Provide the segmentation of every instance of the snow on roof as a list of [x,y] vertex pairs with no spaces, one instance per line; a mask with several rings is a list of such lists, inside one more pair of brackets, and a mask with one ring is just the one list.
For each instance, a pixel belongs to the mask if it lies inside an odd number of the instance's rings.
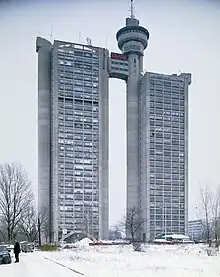
[[178,234],[171,234],[169,235],[165,235],[163,236],[164,238],[171,237],[174,239],[189,239],[189,237],[184,235]]

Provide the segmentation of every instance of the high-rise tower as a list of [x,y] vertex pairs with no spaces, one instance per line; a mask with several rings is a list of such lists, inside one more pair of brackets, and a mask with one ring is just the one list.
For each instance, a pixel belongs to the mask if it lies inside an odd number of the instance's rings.
[[131,0],[131,12],[130,17],[126,19],[126,26],[120,29],[116,35],[118,46],[122,53],[111,53],[110,58],[107,50],[99,47],[55,40],[54,45],[42,38],[37,38],[38,66],[38,187],[39,212],[45,213],[48,220],[48,228],[49,236],[52,241],[61,239],[63,230],[63,236],[83,236],[88,235],[104,239],[108,238],[109,211],[108,158],[108,110],[109,106],[108,85],[109,78],[117,78],[126,81],[127,113],[127,209],[136,209],[138,217],[143,223],[135,236],[144,240],[151,240],[160,233],[173,232],[183,234],[187,233],[188,211],[188,88],[191,81],[191,74],[187,73],[169,75],[147,72],[143,75],[143,60],[144,50],[148,47],[149,31],[140,25],[134,15],[133,0]]
[[38,37],[36,41],[36,50],[38,54],[38,194],[39,212],[47,217],[46,236],[52,241],[57,241],[71,235],[75,238],[85,236],[108,239],[108,117],[108,68],[107,64],[109,55],[106,49],[92,46],[55,40],[53,45],[45,39]]
[[118,42],[118,46],[124,55],[128,56],[128,67],[127,90],[126,94],[127,102],[127,208],[129,209],[135,207],[137,207],[137,203],[140,203],[139,176],[139,144],[139,99],[140,83],[141,75],[143,71],[143,59],[144,51],[147,47],[148,44],[149,34],[148,30],[143,27],[139,25],[139,21],[135,18],[133,8],[133,3],[131,0],[131,14],[130,18],[126,18],[126,26],[120,29],[117,33],[116,37]]

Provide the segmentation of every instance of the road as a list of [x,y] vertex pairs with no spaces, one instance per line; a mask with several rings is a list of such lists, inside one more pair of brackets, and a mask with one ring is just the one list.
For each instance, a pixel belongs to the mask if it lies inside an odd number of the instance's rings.
[[57,264],[47,260],[43,258],[42,254],[39,252],[34,252],[36,253],[21,254],[20,261],[19,263],[14,263],[14,259],[12,264],[6,265],[0,265],[0,276],[15,277],[15,276],[28,277],[32,276],[51,277],[82,277],[82,275],[76,273],[68,269]]

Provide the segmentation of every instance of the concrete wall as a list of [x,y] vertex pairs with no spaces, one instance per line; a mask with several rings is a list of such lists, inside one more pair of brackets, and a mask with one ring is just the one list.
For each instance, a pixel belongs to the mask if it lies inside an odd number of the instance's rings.
[[52,221],[52,225],[53,241],[58,241],[58,220],[59,216],[58,197],[58,81],[59,83],[58,74],[58,66],[57,47],[56,40],[54,43],[54,47],[52,53],[52,71],[51,75],[52,79],[51,80],[52,84],[51,95],[51,155],[52,159],[51,168],[51,199],[52,197],[51,205]]
[[139,95],[140,73],[140,63],[139,58],[137,54],[129,54],[129,75],[127,83],[127,144],[127,209],[131,209],[131,208],[139,206]]
[[99,115],[99,148],[99,195],[100,199],[99,204],[99,238],[104,239],[109,239],[109,175],[108,177],[109,171],[109,87],[108,76],[109,78],[108,71],[108,51],[104,49],[100,49],[100,73],[99,77],[100,79],[99,86],[100,84],[99,93],[99,110],[100,108]]
[[51,220],[50,205],[51,200],[50,195],[50,187],[51,183],[50,168],[51,156],[50,152],[51,134],[51,124],[50,126],[51,118],[50,116],[51,112],[51,52],[52,46],[49,41],[39,37],[37,37],[36,44],[36,50],[38,53],[38,206],[39,212],[47,217],[48,221],[49,233],[51,233],[50,224]]
[[188,232],[188,92],[189,86],[191,83],[191,74],[187,74],[181,74],[184,76],[185,82],[185,89],[184,87],[185,93],[185,104],[184,102],[185,108],[185,193],[185,215],[185,233],[187,236]]
[[148,185],[150,182],[150,161],[149,157],[150,153],[150,127],[149,123],[150,111],[150,103],[149,99],[150,95],[149,92],[150,91],[149,86],[149,75],[150,74],[146,73],[141,79],[140,88],[139,103],[140,121],[139,125],[140,153],[140,191],[141,195],[140,199],[141,207],[141,216],[144,222],[142,233],[142,238],[146,237],[145,238],[146,242],[150,240],[150,186]]

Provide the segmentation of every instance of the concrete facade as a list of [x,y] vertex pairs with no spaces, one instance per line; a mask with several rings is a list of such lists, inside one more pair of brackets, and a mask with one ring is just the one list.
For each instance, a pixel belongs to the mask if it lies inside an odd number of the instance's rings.
[[48,210],[49,230],[51,241],[59,241],[62,236],[62,231],[80,236],[87,235],[104,239],[108,239],[109,211],[109,184],[108,180],[109,162],[108,144],[109,140],[109,87],[108,82],[109,78],[117,78],[126,81],[127,123],[127,209],[137,208],[139,216],[144,223],[138,234],[142,240],[151,240],[160,233],[172,232],[184,234],[188,233],[188,87],[191,82],[191,75],[186,73],[178,75],[169,75],[147,72],[143,75],[143,60],[144,50],[148,47],[149,32],[143,27],[139,25],[139,21],[132,16],[126,19],[126,26],[120,29],[116,35],[118,46],[122,53],[109,53],[106,49],[92,46],[60,41],[55,41],[53,45],[43,38],[37,38],[38,66],[38,114],[39,199],[39,210]]
[[156,235],[163,233],[169,233],[188,234],[188,87],[191,83],[191,75],[187,73],[169,75],[147,72],[141,79],[140,92],[140,119],[139,123],[140,133],[140,177],[142,216],[146,222],[143,233],[147,240],[153,240]]
[[39,105],[38,146],[39,172],[38,187],[39,211],[46,208],[51,241],[59,241],[62,237],[62,232],[73,233],[75,237],[86,236],[108,239],[109,211],[108,195],[108,114],[108,59],[109,55],[106,49],[60,41],[54,41],[53,45],[43,38],[37,38],[38,66],[38,101]]
[[200,219],[201,220],[193,220],[188,222],[188,234],[190,238],[191,239],[197,241],[202,241],[205,237],[205,230],[204,225],[205,227],[205,221]]
[[[51,187],[51,56],[52,46],[50,42],[45,39],[38,37],[36,41],[36,51],[38,54],[38,206],[40,217],[47,217],[49,222],[51,221]],[[47,233],[51,233],[51,224],[49,223]]]

